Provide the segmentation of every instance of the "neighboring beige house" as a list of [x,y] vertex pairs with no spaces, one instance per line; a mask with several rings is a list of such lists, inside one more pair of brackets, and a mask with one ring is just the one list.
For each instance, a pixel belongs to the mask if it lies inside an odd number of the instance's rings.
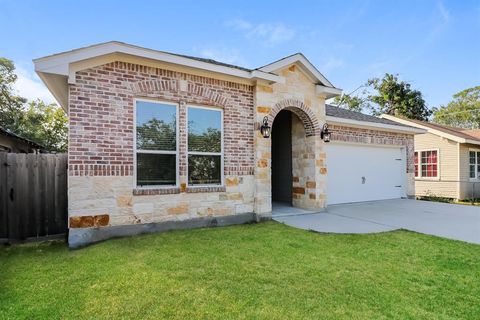
[[384,114],[382,117],[399,123],[427,130],[427,133],[416,135],[414,139],[415,151],[415,190],[416,196],[436,196],[457,199],[465,199],[480,198],[480,129],[470,130],[440,125],[416,120],[404,119]]

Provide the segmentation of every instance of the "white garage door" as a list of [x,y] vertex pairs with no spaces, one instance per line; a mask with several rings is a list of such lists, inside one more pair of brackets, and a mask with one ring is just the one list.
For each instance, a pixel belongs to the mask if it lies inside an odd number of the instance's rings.
[[403,148],[376,147],[374,146],[341,144],[329,143],[326,148],[327,164],[327,204],[332,204],[367,201],[400,198],[405,196],[405,183],[406,179],[405,174],[406,167],[405,160],[405,152]]

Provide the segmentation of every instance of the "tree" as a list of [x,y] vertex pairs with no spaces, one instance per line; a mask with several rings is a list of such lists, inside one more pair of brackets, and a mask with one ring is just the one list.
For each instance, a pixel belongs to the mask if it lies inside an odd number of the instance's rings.
[[469,129],[476,129],[480,128],[480,86],[475,86],[477,87],[468,88],[453,95],[453,99],[445,106],[441,106],[438,108],[434,108],[433,117],[433,122],[440,124]]
[[341,107],[352,111],[361,112],[365,109],[369,107],[369,105],[368,101],[364,98],[350,94],[343,94],[345,95],[335,97],[333,101],[333,104],[339,107]]
[[65,152],[67,151],[68,131],[67,125],[68,121],[66,114],[60,107],[55,104],[48,104],[38,99],[30,102],[23,108],[22,116],[18,126],[18,131],[20,135],[31,140],[35,141],[46,148],[50,151]]
[[26,103],[26,99],[14,94],[13,86],[18,76],[14,73],[15,67],[12,61],[0,57],[0,125],[7,129],[9,129],[15,133],[18,133],[18,128],[16,127],[19,123],[19,119],[22,115],[22,106]]
[[[411,89],[411,85],[403,81],[399,81],[398,76],[386,73],[382,79],[377,78],[369,79],[366,83],[355,90],[351,94],[346,94],[341,97],[336,97],[332,103],[341,107],[355,111],[368,111],[374,115],[387,114],[406,117],[411,119],[426,120],[431,115],[431,111],[427,107],[420,91]],[[361,88],[363,90],[358,94],[354,93]]]
[[428,109],[420,91],[411,89],[411,85],[409,83],[399,80],[397,76],[387,73],[382,79],[376,78],[370,80],[366,83],[377,92],[368,96],[368,99],[377,105],[377,108],[373,108],[373,114],[377,115],[384,114],[388,114],[398,116],[403,116],[410,119],[425,120],[431,115],[432,111]]
[[28,103],[26,99],[15,94],[13,86],[17,78],[13,62],[5,58],[0,58],[0,126],[9,131],[36,142],[50,151],[64,152],[67,150],[68,120],[64,111],[60,107],[55,104],[47,104],[39,99]]

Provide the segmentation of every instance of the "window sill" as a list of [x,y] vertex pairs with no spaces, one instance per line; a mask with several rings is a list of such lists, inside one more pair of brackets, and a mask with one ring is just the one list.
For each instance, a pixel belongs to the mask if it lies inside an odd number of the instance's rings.
[[425,177],[415,177],[415,181],[440,181],[440,178],[438,177],[429,177],[431,178]]
[[133,195],[161,195],[176,194],[180,193],[180,188],[178,187],[164,187],[162,188],[137,188],[133,189]]
[[190,186],[186,188],[186,192],[189,193],[193,193],[220,192],[226,192],[226,187],[224,186]]

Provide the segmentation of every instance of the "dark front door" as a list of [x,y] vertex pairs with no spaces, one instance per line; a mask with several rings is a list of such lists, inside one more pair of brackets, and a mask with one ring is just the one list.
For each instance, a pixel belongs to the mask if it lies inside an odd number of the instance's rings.
[[291,133],[292,127],[292,115],[290,111],[283,110],[277,114],[273,122],[271,135],[272,139],[272,144],[271,148],[272,152],[272,172],[271,176],[272,186],[272,201],[283,202],[288,202],[290,205],[292,201],[292,137]]

